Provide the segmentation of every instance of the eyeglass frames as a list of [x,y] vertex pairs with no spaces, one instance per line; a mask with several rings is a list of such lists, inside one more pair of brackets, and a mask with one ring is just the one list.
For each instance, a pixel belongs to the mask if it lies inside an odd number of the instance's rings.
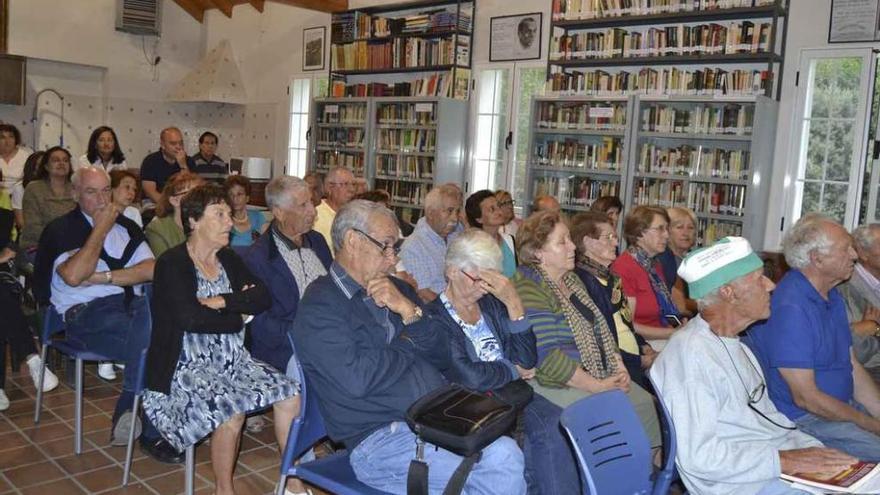
[[383,254],[388,254],[392,252],[396,255],[399,254],[403,241],[402,239],[398,239],[397,241],[392,244],[385,244],[377,240],[371,236],[367,233],[357,228],[351,229],[361,234],[383,252]]

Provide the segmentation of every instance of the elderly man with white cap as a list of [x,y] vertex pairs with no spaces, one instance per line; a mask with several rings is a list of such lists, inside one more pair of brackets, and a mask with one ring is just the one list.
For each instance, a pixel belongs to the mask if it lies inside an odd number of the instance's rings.
[[677,273],[689,285],[690,295],[698,302],[700,313],[674,335],[651,369],[650,375],[663,402],[670,412],[676,430],[678,470],[689,491],[696,494],[749,494],[772,495],[805,493],[778,479],[781,473],[838,471],[857,461],[853,458],[836,450],[826,448],[816,439],[797,430],[793,423],[777,410],[768,397],[763,374],[751,351],[740,342],[739,335],[753,323],[767,318],[770,313],[770,292],[775,285],[762,274],[763,264],[745,238],[727,237],[708,247],[693,252],[684,259]]

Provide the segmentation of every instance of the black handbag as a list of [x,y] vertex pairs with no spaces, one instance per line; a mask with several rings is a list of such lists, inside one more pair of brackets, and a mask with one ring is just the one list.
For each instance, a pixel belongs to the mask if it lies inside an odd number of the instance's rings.
[[410,406],[406,415],[406,422],[417,437],[417,447],[416,458],[410,464],[407,483],[407,494],[412,495],[427,494],[428,465],[423,461],[424,442],[430,443],[465,457],[453,474],[444,490],[444,495],[459,495],[474,464],[479,461],[482,449],[489,445],[512,428],[521,407],[504,401],[495,392],[481,393],[467,389],[457,384],[448,384],[425,395]]

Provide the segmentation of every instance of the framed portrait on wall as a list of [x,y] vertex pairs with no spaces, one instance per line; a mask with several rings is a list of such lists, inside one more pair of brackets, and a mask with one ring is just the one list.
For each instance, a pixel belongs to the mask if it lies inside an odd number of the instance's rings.
[[490,58],[491,62],[540,59],[541,55],[542,33],[542,12],[493,17],[490,20]]
[[323,70],[325,57],[324,51],[326,36],[326,27],[321,26],[317,27],[309,28],[303,30],[303,71],[319,70]]

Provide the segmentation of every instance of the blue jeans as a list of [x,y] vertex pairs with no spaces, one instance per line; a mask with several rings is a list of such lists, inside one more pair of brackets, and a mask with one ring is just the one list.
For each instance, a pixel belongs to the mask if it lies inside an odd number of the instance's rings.
[[[396,494],[405,494],[407,477],[410,461],[415,457],[416,437],[404,422],[394,422],[375,431],[351,451],[350,462],[358,480],[376,489]],[[523,475],[524,464],[522,453],[512,438],[501,437],[484,449],[480,462],[476,463],[467,479],[462,494],[491,494],[522,495],[526,493],[526,485]],[[424,460],[429,466],[428,487],[431,494],[440,494],[463,458],[441,448],[426,444]]]
[[525,436],[523,452],[525,461],[525,475],[529,494],[556,495],[569,495],[582,493],[577,462],[569,443],[559,421],[562,409],[536,392],[533,399],[523,411]]
[[[823,443],[827,447],[837,449],[864,461],[875,462],[880,461],[880,436],[865,430],[852,422],[829,421],[809,413],[795,420],[796,425],[804,432],[813,436]],[[850,405],[863,413],[868,414],[862,405],[852,401]]]

